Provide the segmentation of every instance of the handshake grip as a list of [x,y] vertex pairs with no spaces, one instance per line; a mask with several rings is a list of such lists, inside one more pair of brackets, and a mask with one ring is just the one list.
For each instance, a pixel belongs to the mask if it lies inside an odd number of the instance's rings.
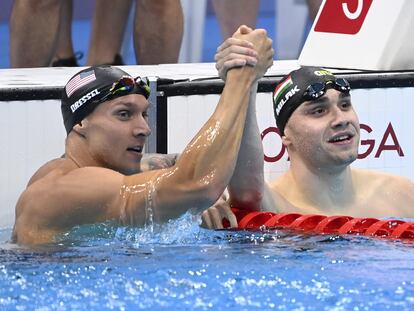
[[274,51],[272,45],[273,41],[267,35],[266,30],[262,29],[257,29],[245,34],[235,34],[235,38],[242,39],[249,41],[253,44],[254,48],[258,55],[258,61],[255,66],[255,70],[258,78],[262,77],[266,72],[268,68],[269,68],[273,65],[273,61]]

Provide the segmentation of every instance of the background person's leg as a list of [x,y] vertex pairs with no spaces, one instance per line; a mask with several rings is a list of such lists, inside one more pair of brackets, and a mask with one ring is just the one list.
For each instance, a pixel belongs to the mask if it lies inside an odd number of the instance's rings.
[[[119,0],[115,1],[111,0],[96,0],[91,33],[87,63],[88,65],[109,64],[114,64],[121,65],[121,62],[119,54],[121,49],[125,30],[131,7],[131,0]],[[118,57],[117,61],[114,60]]]
[[183,34],[183,14],[180,0],[137,0],[134,30],[134,44],[137,61],[140,64],[177,63]]
[[10,57],[11,67],[17,68],[20,67],[37,67],[48,66],[53,56],[56,44],[59,24],[61,1],[57,0],[14,0],[10,21]]
[[239,26],[243,24],[248,26],[254,29],[256,28],[256,22],[259,6],[259,0],[213,0],[213,5],[217,18],[219,22],[223,38],[224,39],[232,36]]
[[311,21],[314,21],[318,12],[320,6],[322,2],[322,0],[307,0],[307,2],[309,13],[309,17]]
[[71,67],[78,66],[77,60],[74,52],[72,38],[72,32],[71,25],[72,27],[73,5],[73,0],[63,0],[62,2],[60,14],[60,22],[57,40],[56,50],[54,55],[54,59],[52,62],[52,66],[69,66]]

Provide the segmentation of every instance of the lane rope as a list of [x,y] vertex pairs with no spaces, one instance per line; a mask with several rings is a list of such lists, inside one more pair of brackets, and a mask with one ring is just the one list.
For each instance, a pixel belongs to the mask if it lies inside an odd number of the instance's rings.
[[[361,235],[389,239],[398,239],[414,241],[414,222],[409,222],[395,219],[381,220],[374,218],[356,218],[349,216],[330,216],[311,214],[305,215],[297,213],[281,213],[249,211],[231,208],[236,217],[238,222],[238,229],[245,230],[258,230],[289,229],[307,233],[324,234],[336,234],[340,235],[347,234]],[[231,223],[224,217],[222,221],[224,228],[229,228]]]

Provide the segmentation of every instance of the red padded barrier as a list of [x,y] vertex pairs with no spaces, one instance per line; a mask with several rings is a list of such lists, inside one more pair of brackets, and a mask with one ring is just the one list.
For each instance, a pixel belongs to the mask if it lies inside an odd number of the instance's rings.
[[405,223],[404,221],[398,220],[381,220],[368,227],[364,234],[367,235],[386,237],[391,236],[392,232],[400,225]]
[[414,241],[414,223],[410,222],[406,222],[406,223],[400,225],[392,232],[391,236],[394,238],[400,238],[413,239]]
[[307,231],[313,230],[326,216],[318,215],[303,215],[298,218],[290,225],[289,224],[289,228],[302,230]]
[[[238,229],[260,230],[261,229],[283,228],[297,230],[304,232],[326,234],[353,234],[371,236],[394,239],[410,240],[414,241],[414,222],[408,222],[400,220],[379,220],[375,218],[355,218],[348,216],[303,215],[298,213],[286,213],[258,212],[251,212],[244,210],[233,209],[232,210],[237,218],[238,224]],[[226,229],[229,225],[227,219],[223,219],[223,225]]]
[[290,213],[292,214],[276,214],[267,222],[270,223],[270,226],[288,226],[298,218],[303,215],[295,213]]
[[338,233],[339,230],[344,224],[353,219],[353,217],[345,216],[329,216],[331,217],[327,217],[320,222],[316,227],[314,231],[318,233],[330,233],[334,234]]
[[241,227],[247,229],[254,228],[258,228],[271,218],[274,214],[269,212],[251,212],[242,218],[239,223],[239,227]]
[[373,224],[379,221],[378,219],[374,218],[355,218],[345,223],[338,231],[339,234],[364,234],[368,227],[369,227]]

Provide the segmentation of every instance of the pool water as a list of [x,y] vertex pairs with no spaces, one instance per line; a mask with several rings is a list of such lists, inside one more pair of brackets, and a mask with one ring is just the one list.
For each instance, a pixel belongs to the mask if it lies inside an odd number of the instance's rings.
[[8,242],[11,228],[0,229],[0,310],[241,310],[414,310],[414,244],[353,236],[340,237],[336,236],[299,235],[283,231],[267,232],[213,231],[200,228],[195,216],[187,214],[181,218],[159,227],[143,229],[118,227],[110,223],[79,227],[60,237],[58,242],[33,249],[19,247]]

